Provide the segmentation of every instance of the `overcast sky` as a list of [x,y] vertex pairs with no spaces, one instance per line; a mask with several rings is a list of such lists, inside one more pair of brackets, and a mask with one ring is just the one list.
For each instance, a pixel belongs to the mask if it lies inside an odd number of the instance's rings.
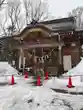
[[67,13],[73,11],[71,10],[79,6],[83,6],[83,0],[48,0],[49,6],[49,10],[52,15],[58,17],[59,16],[63,16],[61,17],[67,16]]

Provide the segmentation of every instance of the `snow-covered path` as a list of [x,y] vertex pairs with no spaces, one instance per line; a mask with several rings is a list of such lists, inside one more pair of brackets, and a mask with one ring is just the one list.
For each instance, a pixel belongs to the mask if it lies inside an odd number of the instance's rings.
[[32,86],[28,83],[31,81],[31,78],[25,81],[23,77],[17,77],[19,78],[15,78],[17,83],[16,85],[10,86],[11,85],[4,86],[0,86],[0,110],[57,110],[55,109],[60,110],[81,110],[79,109],[83,107],[83,96],[75,95],[74,96],[69,94],[67,94],[57,93],[53,91],[47,87],[43,86],[39,87]]

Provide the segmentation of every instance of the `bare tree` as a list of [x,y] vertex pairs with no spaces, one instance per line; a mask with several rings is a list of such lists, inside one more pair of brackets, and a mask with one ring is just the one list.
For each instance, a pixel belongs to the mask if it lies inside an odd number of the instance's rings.
[[8,16],[10,20],[10,23],[8,29],[9,33],[11,34],[17,30],[15,29],[19,30],[18,20],[19,18],[20,10],[19,6],[20,8],[20,4],[18,4],[12,5],[9,1],[8,6]]
[[0,29],[1,33],[0,36],[5,36],[3,35],[7,36],[6,27],[7,19],[7,15],[4,20],[2,21],[4,22],[0,22]]
[[83,16],[83,7],[77,7],[77,8],[72,10],[72,12],[70,12],[69,11],[68,16],[72,16],[76,18],[77,29],[78,28],[82,28],[83,26],[83,18],[82,20]]
[[33,0],[23,0],[25,10],[26,20],[26,24],[28,24],[35,21],[36,22],[43,20],[46,20],[48,17],[48,9],[46,3],[40,0],[35,0],[37,1]]
[[6,0],[0,0],[0,8],[1,8],[5,1]]
[[[31,23],[33,22],[37,22],[39,21],[48,19],[48,10],[46,2],[42,2],[41,0],[36,0],[36,3],[35,0],[23,0],[23,4],[21,4],[20,0],[17,0],[16,2],[13,0],[7,0],[7,5],[5,9],[6,9],[5,18],[1,23],[0,21],[0,26],[1,30],[3,33],[3,34],[7,36],[8,34],[8,36],[13,34],[17,32],[17,33],[21,31],[26,25]],[[24,9],[23,7],[24,5]]]
[[7,4],[7,1],[5,0],[0,0],[0,36],[2,36],[3,32],[5,36],[6,34],[5,29],[5,25],[7,20],[6,15],[4,18],[5,8]]
[[7,34],[8,32],[10,36],[11,35],[15,32],[20,32],[22,28],[24,23],[22,17],[23,19],[23,17],[21,13],[21,3],[19,2],[14,2],[16,1],[9,2],[8,0],[7,7],[7,19],[8,25],[6,29],[7,30]]

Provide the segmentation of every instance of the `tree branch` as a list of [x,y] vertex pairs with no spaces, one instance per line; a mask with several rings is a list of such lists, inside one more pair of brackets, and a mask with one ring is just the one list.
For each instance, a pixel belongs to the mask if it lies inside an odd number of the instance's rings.
[[[32,6],[34,6],[33,1],[31,1],[29,0],[27,3],[27,0],[24,0],[24,5],[26,13],[26,21],[29,21],[26,23],[31,23],[34,19],[37,23],[39,20],[42,20],[40,19],[44,17],[45,20],[47,17],[47,15],[45,16],[46,13],[45,10],[43,10],[42,6],[46,5],[42,3],[44,2],[41,2],[40,0],[39,4],[34,7]],[[45,6],[45,8],[46,8],[46,7]]]
[[5,0],[0,0],[0,8],[2,6]]
[[0,21],[0,26],[2,30],[4,35],[7,36],[7,34],[6,30],[5,25],[7,22],[7,15],[6,18],[4,22],[4,25],[3,23],[2,25]]

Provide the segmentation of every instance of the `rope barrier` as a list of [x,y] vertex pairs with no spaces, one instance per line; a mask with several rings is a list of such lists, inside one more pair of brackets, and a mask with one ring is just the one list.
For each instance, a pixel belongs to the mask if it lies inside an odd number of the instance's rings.
[[65,78],[66,77],[70,77],[68,76],[74,77],[79,76],[83,76],[83,75],[64,75],[66,76],[61,76]]

